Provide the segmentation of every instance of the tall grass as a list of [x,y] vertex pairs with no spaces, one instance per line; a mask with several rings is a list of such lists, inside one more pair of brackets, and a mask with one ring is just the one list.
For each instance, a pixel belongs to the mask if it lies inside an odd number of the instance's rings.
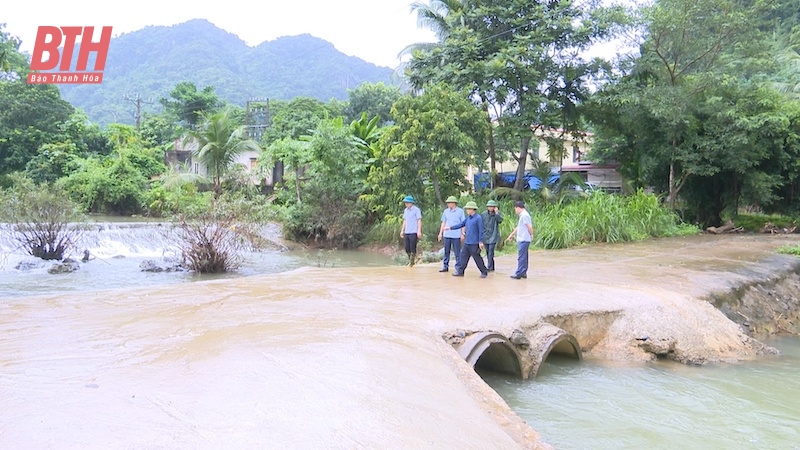
[[[528,206],[534,228],[534,246],[539,248],[556,249],[591,243],[610,243],[641,240],[654,237],[695,234],[700,231],[696,226],[681,223],[677,215],[662,206],[657,196],[640,192],[625,196],[597,191],[583,199],[575,199],[567,203],[557,203],[544,206]],[[399,241],[399,231],[402,219],[398,217],[391,217],[373,226],[367,235],[366,242],[372,244],[392,244]],[[438,247],[437,236],[440,224],[441,210],[428,208],[423,213],[423,237],[419,247],[427,250]],[[511,200],[499,200],[499,210],[505,218],[500,225],[500,236],[499,251],[503,250],[505,239],[516,226],[518,219]],[[475,201],[479,206],[479,212],[483,212],[488,196],[463,196],[458,200],[461,207],[468,201]],[[517,250],[513,244],[509,249]]]
[[[402,240],[400,237],[400,229],[402,225],[402,210],[400,210],[397,216],[388,217],[372,226],[366,235],[364,243],[374,245],[392,245],[396,243],[402,246]],[[440,221],[442,210],[426,208],[422,213],[422,221],[423,235],[418,244],[419,251],[432,249],[436,244],[441,222]]]
[[532,212],[534,227],[534,246],[541,248],[556,249],[591,243],[611,243],[642,240],[652,237],[659,237],[699,233],[699,229],[691,225],[682,224],[677,215],[660,205],[657,197],[640,191],[630,196],[613,195],[598,191],[582,201],[572,202],[566,205],[553,205]]

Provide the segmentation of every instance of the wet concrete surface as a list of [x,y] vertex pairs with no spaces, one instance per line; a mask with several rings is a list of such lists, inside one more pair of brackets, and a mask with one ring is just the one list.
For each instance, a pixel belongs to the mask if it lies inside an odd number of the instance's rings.
[[634,345],[636,339],[671,340],[674,349],[692,362],[732,361],[757,357],[757,349],[736,325],[700,297],[711,292],[798,267],[795,257],[775,254],[777,246],[800,242],[797,236],[751,236],[730,235],[662,239],[639,243],[532,252],[528,280],[512,280],[515,256],[499,257],[498,271],[481,280],[475,267],[469,266],[463,279],[440,273],[436,264],[413,267],[302,269],[288,273],[142,289],[0,299],[0,448],[548,448],[535,431],[527,427],[440,336],[454,329],[495,330],[507,333],[550,316],[574,316],[571,333],[578,338],[598,321],[581,322],[577,317],[613,312],[615,317],[587,353],[598,358],[647,359],[647,353]]

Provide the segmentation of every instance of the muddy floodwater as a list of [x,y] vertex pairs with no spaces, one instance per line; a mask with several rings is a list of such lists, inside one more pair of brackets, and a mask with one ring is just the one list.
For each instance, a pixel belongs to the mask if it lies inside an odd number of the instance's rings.
[[[112,272],[72,289],[68,280],[83,271],[59,274],[60,291],[38,291],[13,268],[7,268],[0,302],[0,448],[210,448],[492,448],[798,448],[797,341],[760,342],[711,304],[709,294],[800,272],[797,258],[774,253],[778,246],[799,241],[793,236],[699,236],[546,252],[532,252],[528,280],[511,280],[516,258],[504,255],[486,280],[471,266],[463,279],[438,273],[439,265],[350,267],[301,264],[276,273],[154,285],[116,284]],[[491,388],[442,336],[468,332],[526,333],[540,321],[556,325],[573,335],[584,351],[583,360],[546,359],[535,378],[523,381],[490,375]],[[746,309],[752,327],[763,325]]]

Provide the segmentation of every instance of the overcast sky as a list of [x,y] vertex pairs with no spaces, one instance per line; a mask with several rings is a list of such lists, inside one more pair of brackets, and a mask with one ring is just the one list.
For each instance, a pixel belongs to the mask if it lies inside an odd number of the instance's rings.
[[411,43],[436,41],[432,33],[417,27],[415,14],[410,11],[411,0],[292,0],[276,1],[230,0],[218,1],[198,0],[194,1],[142,0],[129,2],[49,0],[4,1],[0,21],[5,22],[7,32],[22,39],[22,51],[32,52],[38,26],[95,26],[95,40],[99,39],[100,27],[112,25],[114,35],[136,31],[148,25],[172,25],[199,18],[208,20],[216,26],[236,35],[251,46],[280,37],[307,33],[329,41],[340,51],[378,65],[394,68],[400,63],[396,55]]

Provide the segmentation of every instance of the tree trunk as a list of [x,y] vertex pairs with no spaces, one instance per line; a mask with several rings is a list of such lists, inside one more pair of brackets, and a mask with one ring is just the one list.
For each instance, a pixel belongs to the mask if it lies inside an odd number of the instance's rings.
[[669,208],[674,211],[676,206],[676,197],[677,193],[676,190],[676,185],[674,179],[674,161],[671,161],[669,167],[669,177],[668,181],[669,191]]
[[527,163],[528,151],[529,145],[531,138],[529,137],[524,137],[521,141],[521,147],[519,156],[518,161],[518,166],[516,171],[516,175],[514,185],[514,189],[521,192],[524,188],[525,184],[524,174]]
[[442,198],[438,181],[435,170],[431,172],[431,179],[433,186],[436,198],[439,203],[442,207],[446,206]]
[[487,120],[489,128],[488,131],[489,155],[490,165],[490,189],[494,189],[495,185],[496,163],[496,153],[495,144],[493,136],[494,129],[491,116],[489,112],[489,104],[484,95],[481,95],[486,113]]
[[301,203],[301,199],[300,180],[300,171],[298,167],[295,167],[295,180],[296,194],[298,203]]

